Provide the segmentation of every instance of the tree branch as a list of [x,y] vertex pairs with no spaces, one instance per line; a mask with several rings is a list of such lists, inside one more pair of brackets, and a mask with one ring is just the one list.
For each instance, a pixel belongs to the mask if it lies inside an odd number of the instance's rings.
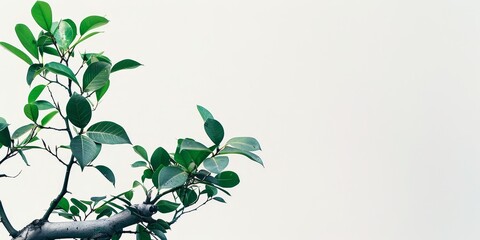
[[6,230],[9,232],[10,236],[14,237],[18,236],[18,231],[12,226],[7,217],[4,209],[3,206],[2,202],[0,200],[0,219]]
[[133,212],[127,209],[111,217],[103,219],[83,221],[63,222],[49,222],[35,221],[23,229],[18,236],[13,238],[13,240],[39,240],[62,239],[70,239],[74,238],[87,239],[110,239],[113,234],[123,231],[123,228],[148,220],[157,210],[155,205],[149,204],[138,204],[131,206],[137,211]]

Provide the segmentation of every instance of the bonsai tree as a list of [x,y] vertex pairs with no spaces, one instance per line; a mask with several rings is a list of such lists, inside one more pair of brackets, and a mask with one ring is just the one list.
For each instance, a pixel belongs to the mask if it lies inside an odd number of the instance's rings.
[[[21,160],[29,167],[29,158],[40,152],[44,152],[64,167],[64,177],[58,186],[50,186],[58,189],[49,206],[38,206],[47,209],[42,216],[32,216],[32,222],[23,228],[13,227],[9,220],[16,213],[7,211],[0,201],[0,218],[3,226],[14,240],[81,239],[119,239],[129,234],[136,235],[136,240],[166,239],[165,233],[181,216],[196,210],[210,202],[225,203],[224,196],[230,195],[227,189],[239,184],[239,175],[227,169],[230,155],[239,154],[262,165],[262,159],[253,152],[261,149],[258,141],[250,137],[236,137],[224,142],[224,128],[205,107],[197,106],[206,133],[211,142],[201,143],[191,138],[178,139],[176,150],[170,152],[160,146],[149,155],[144,147],[137,145],[132,147],[141,160],[130,163],[132,168],[143,168],[143,174],[132,178],[132,188],[121,190],[114,195],[96,196],[84,199],[75,196],[75,190],[69,187],[72,168],[94,168],[115,186],[115,174],[108,166],[95,164],[95,159],[102,157],[102,146],[114,144],[132,145],[132,141],[124,128],[110,119],[91,123],[93,113],[101,110],[101,101],[108,93],[111,78],[123,70],[136,68],[142,66],[138,61],[127,59],[113,62],[104,53],[92,52],[77,52],[77,46],[101,33],[98,28],[108,23],[106,18],[99,16],[89,16],[83,19],[78,26],[73,20],[63,17],[54,22],[51,8],[47,2],[37,1],[30,10],[33,18],[40,28],[35,35],[26,24],[15,25],[15,32],[25,51],[5,42],[0,42],[3,47],[28,64],[26,83],[31,89],[23,111],[26,117],[24,123],[12,123],[0,117],[0,164],[10,161]],[[53,213],[67,219],[62,222],[50,222]],[[0,173],[3,180],[14,181],[16,177]],[[141,194],[143,201],[133,202],[134,194]],[[47,136],[55,133],[64,137],[51,139]]]

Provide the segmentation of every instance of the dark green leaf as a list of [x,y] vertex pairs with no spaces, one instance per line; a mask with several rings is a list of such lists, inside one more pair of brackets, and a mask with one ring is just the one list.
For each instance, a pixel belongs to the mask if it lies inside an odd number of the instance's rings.
[[151,240],[150,234],[147,231],[144,227],[139,224],[137,224],[136,232],[136,240]]
[[130,202],[132,199],[134,194],[133,190],[132,190],[125,192],[124,197],[125,195],[125,199],[126,197]]
[[95,124],[90,127],[87,131],[87,135],[95,141],[95,142],[107,144],[122,144],[126,143],[131,144],[130,140],[127,134],[123,128],[119,125],[112,122],[104,121]]
[[78,86],[78,81],[75,75],[72,70],[68,67],[62,64],[55,62],[50,62],[45,65],[45,68],[49,71],[55,74],[64,76],[70,79],[76,83]]
[[142,66],[143,65],[133,60],[129,59],[125,59],[117,63],[113,66],[111,71],[112,73],[120,70],[127,69],[132,69],[136,68],[140,66]]
[[156,205],[159,212],[163,213],[167,213],[175,211],[180,205],[180,204],[172,202],[165,200],[160,200]]
[[34,122],[36,122],[38,118],[39,114],[39,112],[38,107],[34,104],[29,103],[31,104],[26,104],[24,107],[24,112],[27,117]]
[[55,106],[51,103],[47,101],[43,100],[39,100],[33,103],[38,107],[39,110],[46,110],[55,108]]
[[23,126],[14,131],[13,135],[12,133],[12,138],[15,139],[21,138],[20,137],[28,132],[29,132],[33,129],[35,125],[33,124],[29,124],[24,126]]
[[101,145],[96,143],[91,139],[87,136],[83,135],[79,135],[72,139],[70,146],[72,153],[77,160],[82,169],[95,159],[97,157],[101,150]]
[[81,24],[80,25],[80,34],[83,35],[88,31],[92,29],[97,28],[106,24],[109,22],[106,18],[99,16],[89,16],[82,20]]
[[27,51],[33,56],[37,59],[39,59],[38,49],[37,47],[36,40],[30,29],[24,24],[17,24],[15,28],[16,33],[18,38]]
[[70,209],[70,211],[73,215],[78,216],[79,216],[80,211],[78,207],[74,206],[71,206]]
[[227,146],[228,145],[235,148],[246,151],[254,151],[261,150],[260,144],[259,143],[255,138],[249,137],[236,137],[231,139],[227,142]]
[[215,157],[206,159],[203,163],[206,169],[212,172],[217,174],[221,172],[227,167],[229,162],[229,158],[225,156],[217,156]]
[[28,98],[28,103],[32,103],[36,101],[39,96],[40,96],[44,89],[45,89],[46,85],[39,85],[35,87],[30,91]]
[[213,199],[217,201],[222,203],[226,203],[226,201],[221,197],[214,197]]
[[161,230],[155,229],[150,230],[158,237],[162,240],[167,240],[166,236]]
[[107,167],[102,165],[95,166],[95,168],[109,181],[115,186],[115,176],[113,172],[110,168]]
[[230,171],[226,171],[219,174],[215,177],[218,181],[218,185],[221,187],[230,188],[234,187],[239,184],[240,181],[238,175],[234,172]]
[[46,115],[42,118],[41,123],[42,126],[46,126],[53,118],[54,117],[59,113],[57,112],[59,111],[55,110],[51,112]]
[[75,93],[74,93],[69,100],[66,107],[67,117],[71,123],[75,126],[83,129],[83,128],[87,126],[91,119],[92,115],[92,110],[90,104],[86,98],[79,94]]
[[96,94],[97,101],[100,101],[108,90],[110,85],[110,80],[107,80],[107,81],[102,88],[99,89],[95,92]]
[[70,201],[83,212],[85,212],[89,209],[88,208],[85,204],[78,200],[74,198],[70,198],[72,199]]
[[181,145],[181,151],[187,150],[188,151],[198,151],[211,153],[212,151],[204,145],[191,139],[184,139]]
[[227,154],[239,154],[243,155],[260,164],[263,166],[263,162],[260,157],[255,154],[251,152],[246,151],[239,149],[227,146],[219,152],[220,155]]
[[102,88],[107,82],[109,79],[111,65],[105,62],[100,61],[90,64],[84,74],[83,79],[83,86],[84,90],[88,92],[95,91]]
[[212,197],[216,195],[218,192],[217,188],[213,187],[215,186],[205,185],[205,189],[204,192],[206,192],[208,197]]
[[120,240],[122,235],[122,233],[120,232],[118,233],[114,233],[111,239],[112,240]]
[[154,173],[151,169],[147,168],[149,169],[145,169],[142,176],[142,181],[144,181],[146,179],[152,179],[153,173]]
[[0,42],[1,47],[2,46],[9,51],[27,63],[27,64],[32,65],[33,63],[29,56],[19,49],[14,46],[9,44],[5,42]]
[[170,165],[170,156],[167,151],[163,148],[162,147],[158,147],[153,153],[151,157],[151,162],[153,169],[157,169],[160,165],[166,166]]
[[42,47],[41,49],[44,53],[51,54],[49,55],[60,57],[60,55],[58,51],[54,48],[53,47],[49,47],[45,46],[46,47]]
[[92,197],[90,198],[92,202],[93,201],[96,205],[96,203],[100,202],[100,201],[105,199],[107,197],[105,196],[99,196],[95,197]]
[[114,209],[112,207],[105,205],[102,209],[101,207],[101,211],[99,211],[99,213],[96,218],[96,219],[100,219],[100,218],[105,216],[110,217],[113,213]]
[[28,86],[29,84],[30,86],[36,76],[38,76],[41,71],[41,70],[43,67],[43,65],[41,64],[32,64],[28,69],[26,78]]
[[147,163],[143,161],[137,161],[135,162],[131,165],[133,168],[143,167],[146,167],[147,165]]
[[31,10],[31,13],[34,19],[40,27],[47,31],[51,31],[52,21],[52,12],[50,7],[48,3],[41,1],[37,1],[34,5]]
[[195,190],[182,188],[177,191],[177,195],[178,195],[184,207],[187,207],[192,205],[198,200],[198,196],[196,192],[194,191]]
[[214,143],[218,146],[220,144],[224,137],[224,129],[222,125],[217,120],[210,118],[209,118],[205,121],[204,126],[205,132],[206,132],[208,136],[212,141]]
[[158,181],[159,176],[161,169],[165,166],[161,165],[162,166],[158,168],[153,172],[152,177],[152,179],[151,179],[154,186],[154,187],[158,189],[159,188]]
[[133,147],[134,151],[145,160],[148,161],[148,156],[147,152],[144,147],[140,146],[141,145],[137,145]]
[[27,166],[30,166],[27,159],[22,150],[18,150],[18,152],[20,155],[22,159]]
[[158,185],[160,189],[165,188],[175,188],[180,186],[184,184],[188,178],[188,174],[184,170],[179,167],[173,166],[168,166],[163,168],[162,168],[159,174],[158,179]]
[[204,121],[207,121],[207,119],[214,119],[212,114],[205,108],[199,105],[197,105],[197,109],[199,112],[201,116]]
[[69,206],[70,208],[69,202],[66,198],[62,198],[59,202],[56,207],[56,209],[62,209],[67,212],[69,211]]

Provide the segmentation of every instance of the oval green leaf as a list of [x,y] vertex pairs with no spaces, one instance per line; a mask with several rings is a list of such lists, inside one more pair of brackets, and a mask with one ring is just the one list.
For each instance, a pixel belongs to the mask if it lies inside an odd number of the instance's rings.
[[217,156],[215,157],[206,159],[203,163],[206,169],[210,171],[211,172],[218,174],[221,172],[228,166],[229,162],[229,158],[225,156]]
[[166,166],[170,165],[170,156],[167,151],[163,148],[162,147],[158,147],[153,153],[151,157],[151,162],[153,169],[157,169],[160,165]]
[[37,106],[38,105],[32,104],[34,103],[29,103],[24,106],[24,113],[27,117],[28,118],[34,122],[36,122],[38,120],[39,114],[39,110]]
[[224,129],[222,125],[217,120],[210,118],[209,118],[205,121],[204,126],[205,132],[206,132],[208,136],[212,141],[214,143],[218,146],[220,144],[224,137]]
[[17,139],[19,138],[28,132],[29,132],[36,126],[33,124],[30,124],[23,126],[14,131],[14,133],[12,135],[12,139]]
[[230,154],[238,154],[243,155],[256,162],[262,165],[263,167],[263,162],[261,158],[257,155],[251,152],[246,151],[239,149],[227,146],[219,152],[219,155]]
[[107,167],[102,165],[95,166],[95,168],[109,181],[115,186],[115,176],[113,172],[110,168]]
[[73,41],[75,36],[74,35],[74,30],[70,24],[66,21],[61,21],[59,22],[55,22],[52,27],[54,32],[54,37],[57,43],[57,45],[60,49],[64,51],[68,49],[70,45]]
[[72,80],[73,81],[78,85],[78,82],[76,77],[72,70],[68,67],[62,64],[55,62],[50,62],[45,65],[45,68],[49,71],[55,74],[64,76]]
[[142,64],[137,62],[137,61],[129,59],[125,59],[117,63],[113,66],[111,71],[112,73],[120,70],[129,69],[133,69],[138,67],[143,65]]
[[37,1],[33,6],[31,10],[31,12],[32,16],[37,23],[40,27],[47,31],[51,31],[52,21],[52,13],[50,5],[48,3],[41,1]]
[[10,148],[11,144],[11,140],[10,133],[8,128],[8,124],[5,119],[0,117],[0,146],[2,146],[2,145],[7,147]]
[[46,85],[39,85],[35,87],[30,91],[28,98],[28,103],[32,103],[36,101],[39,96],[40,96],[44,89],[45,89]]
[[164,213],[169,213],[175,211],[180,205],[180,204],[172,202],[165,200],[160,200],[156,205],[159,212]]
[[221,173],[214,177],[218,180],[217,184],[221,187],[228,188],[236,187],[235,186],[239,184],[240,180],[238,176],[235,172],[230,171],[226,171]]
[[127,134],[123,128],[119,125],[113,122],[104,121],[95,124],[89,127],[87,131],[87,135],[96,142],[100,143],[109,144],[131,144],[130,140]]
[[41,121],[42,126],[46,126],[53,118],[54,117],[58,114],[58,111],[56,110],[53,111],[44,116]]
[[89,16],[82,20],[81,24],[80,25],[80,34],[83,35],[87,32],[92,29],[97,28],[106,24],[109,22],[106,18],[99,16]]
[[158,185],[160,189],[165,188],[173,188],[178,187],[184,184],[188,178],[188,173],[185,172],[182,168],[174,166],[168,166],[161,169],[158,178]]
[[148,156],[147,152],[144,147],[140,146],[141,145],[137,145],[133,147],[134,151],[145,160],[148,161]]
[[83,79],[83,85],[84,91],[91,92],[91,91],[95,91],[102,88],[109,80],[111,65],[107,63],[102,61],[98,61],[93,63],[89,65],[84,74]]
[[28,85],[30,86],[36,76],[38,76],[43,69],[42,70],[43,66],[42,64],[32,64],[28,69],[26,79]]
[[214,119],[212,114],[205,108],[199,105],[197,105],[197,109],[201,116],[204,121],[207,121],[207,119]]
[[246,151],[256,151],[261,150],[260,144],[259,143],[255,138],[249,137],[236,137],[231,139],[227,142],[227,146],[228,145],[235,148]]
[[17,36],[21,43],[29,53],[37,59],[39,59],[38,48],[36,42],[36,40],[33,34],[29,28],[24,24],[17,24],[15,27],[15,31],[17,35]]
[[90,121],[92,116],[92,110],[90,104],[87,99],[79,94],[76,93],[75,92],[69,100],[66,107],[67,117],[72,124],[77,127],[82,128],[86,127]]
[[87,136],[83,135],[79,135],[72,139],[70,146],[73,155],[77,160],[79,164],[82,169],[95,159],[97,157],[101,150],[101,144],[97,144],[91,139]]
[[35,101],[34,104],[37,105],[38,109],[41,110],[46,110],[55,108],[55,106],[51,103],[47,101],[43,100],[37,100],[39,101]]
[[9,44],[5,42],[0,42],[0,45],[18,57],[27,63],[27,64],[32,65],[33,63],[33,62],[30,57],[21,50],[12,45]]

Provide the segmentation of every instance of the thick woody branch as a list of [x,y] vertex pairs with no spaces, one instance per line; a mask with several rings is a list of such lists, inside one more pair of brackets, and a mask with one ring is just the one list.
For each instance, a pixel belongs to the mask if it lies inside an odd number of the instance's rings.
[[0,200],[0,219],[6,230],[9,232],[10,236],[15,237],[18,235],[18,231],[14,228],[13,227],[7,217],[4,209],[3,206],[2,202]]
[[125,210],[111,217],[104,219],[83,221],[61,222],[48,222],[36,221],[24,228],[16,238],[12,240],[40,240],[63,239],[70,239],[74,238],[85,239],[99,239],[97,240],[109,239],[116,233],[121,232],[123,228],[145,221],[150,218],[157,210],[154,204],[139,204],[137,205],[133,205],[135,212],[129,210]]

